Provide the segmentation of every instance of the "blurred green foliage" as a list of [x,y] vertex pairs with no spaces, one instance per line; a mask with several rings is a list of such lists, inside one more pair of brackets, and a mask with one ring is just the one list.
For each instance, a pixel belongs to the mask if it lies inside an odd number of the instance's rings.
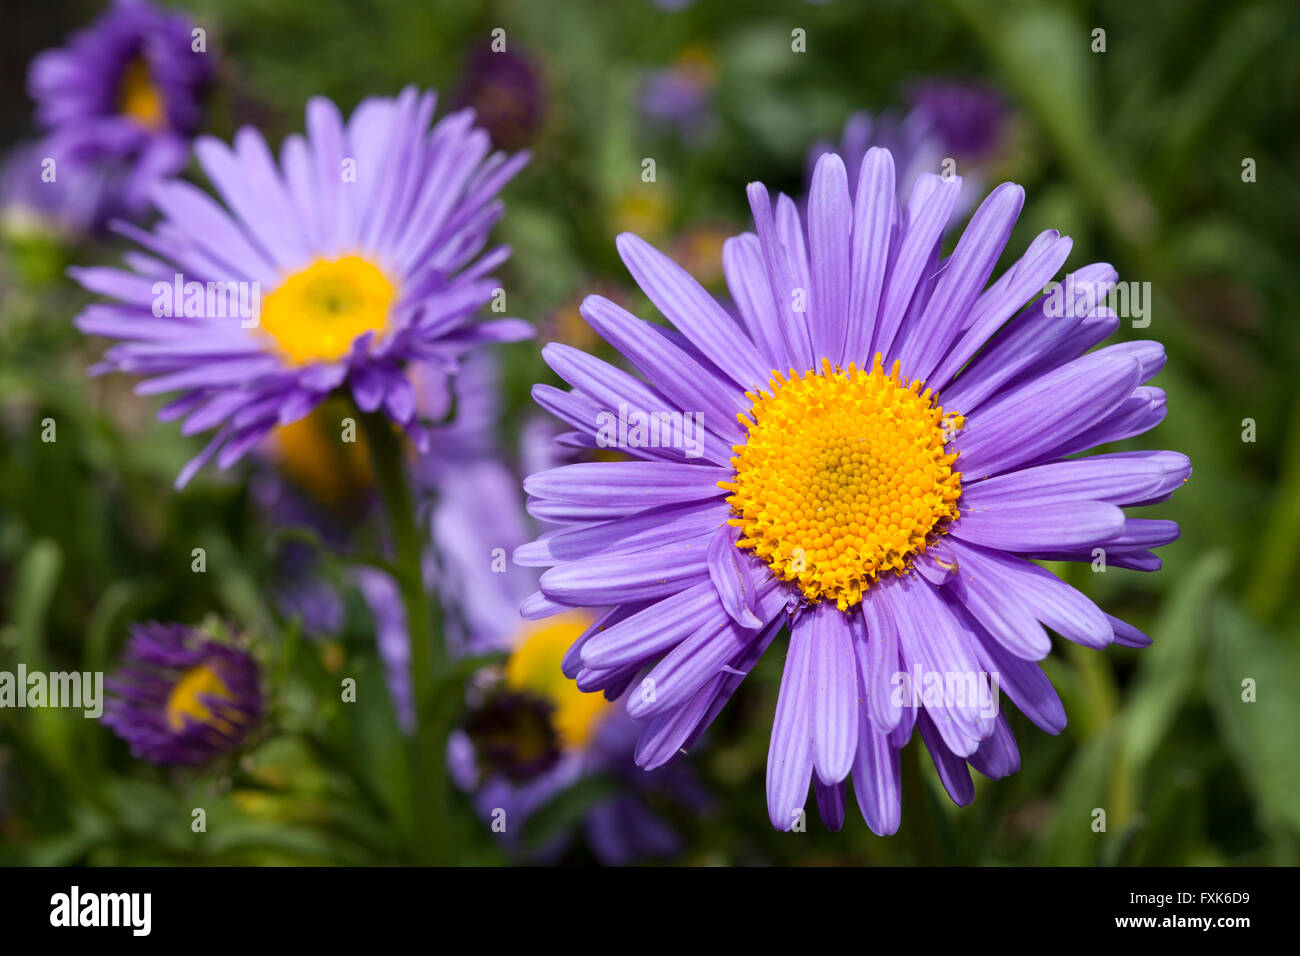
[[[699,3],[670,15],[648,1],[510,0],[480,5],[434,0],[197,0],[185,5],[208,30],[222,62],[209,131],[226,138],[242,123],[258,124],[273,143],[300,126],[305,99],[323,93],[348,109],[367,94],[390,94],[408,83],[454,90],[466,51],[502,26],[512,47],[541,63],[549,103],[532,164],[506,194],[508,213],[497,234],[515,248],[504,274],[511,313],[537,321],[545,338],[572,333],[566,310],[591,289],[619,289],[638,315],[655,315],[621,270],[612,239],[630,220],[661,245],[693,226],[747,227],[746,181],[799,193],[808,143],[835,134],[851,110],[896,107],[906,83],[925,76],[980,77],[1002,88],[1015,108],[1014,129],[996,173],[1025,185],[1029,198],[1006,255],[1014,258],[1036,232],[1053,226],[1076,239],[1070,267],[1102,259],[1154,289],[1151,327],[1119,335],[1160,340],[1167,349],[1168,420],[1131,446],[1174,448],[1192,457],[1194,477],[1170,502],[1146,510],[1183,526],[1159,574],[1055,568],[1105,607],[1154,636],[1152,649],[1093,652],[1061,643],[1046,665],[1071,719],[1056,739],[1013,716],[1023,770],[1001,783],[979,779],[972,807],[951,807],[925,759],[916,767],[899,836],[874,838],[852,811],[843,833],[775,834],[767,821],[762,778],[783,653],[769,652],[690,759],[716,798],[712,811],[689,815],[662,806],[687,841],[686,863],[1293,864],[1300,862],[1300,624],[1293,601],[1300,534],[1300,343],[1295,258],[1300,232],[1300,6],[1291,2],[1034,2],[1027,0]],[[273,734],[245,757],[206,775],[156,769],[132,760],[107,730],[71,711],[0,711],[0,863],[373,862],[404,859],[396,826],[406,785],[398,731],[382,693],[363,694],[345,719],[336,698],[339,672],[382,687],[367,618],[352,607],[344,637],[330,645],[300,634],[266,602],[270,562],[265,525],[239,475],[204,474],[183,495],[171,492],[172,476],[195,448],[120,379],[86,379],[98,348],[69,325],[85,296],[59,276],[67,250],[10,246],[0,265],[0,665],[17,660],[54,669],[111,667],[131,619],[222,622],[258,636],[278,686]],[[693,50],[712,63],[717,132],[702,141],[653,129],[634,110],[638,77]],[[506,348],[504,448],[531,414],[530,384],[551,379],[532,342]],[[77,261],[111,261],[112,244],[77,249]],[[208,834],[190,832],[191,808],[207,808]],[[209,573],[191,573],[190,550],[207,548]],[[501,861],[483,839],[466,861]],[[807,53],[791,53],[790,30],[807,30]],[[656,159],[658,183],[640,182],[644,157]],[[57,421],[57,443],[40,441],[43,419]],[[1095,807],[1107,809],[1107,832],[1092,832]],[[1093,29],[1106,30],[1106,53],[1091,52]],[[1243,159],[1256,161],[1257,182],[1242,181]],[[1255,442],[1242,441],[1245,418],[1256,422]],[[1256,682],[1256,701],[1242,701],[1245,679]],[[461,827],[481,830],[462,807]]]

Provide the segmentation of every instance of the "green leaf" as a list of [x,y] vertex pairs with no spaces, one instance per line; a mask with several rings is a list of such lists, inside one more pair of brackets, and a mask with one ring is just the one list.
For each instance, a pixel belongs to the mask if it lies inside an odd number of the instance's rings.
[[16,636],[17,659],[34,669],[41,667],[46,657],[43,641],[44,622],[62,569],[62,548],[51,539],[39,539],[30,546],[18,569],[13,594],[12,621]]
[[[1267,829],[1283,826],[1300,835],[1300,770],[1295,735],[1300,725],[1300,651],[1268,632],[1231,603],[1218,608],[1205,683],[1207,698],[1230,754],[1259,801],[1260,824]],[[1254,701],[1244,700],[1246,679],[1253,681]]]
[[1051,823],[1044,837],[1035,848],[1036,864],[1075,866],[1094,864],[1105,849],[1106,834],[1092,830],[1095,808],[1105,809],[1105,794],[1108,768],[1114,749],[1114,739],[1108,734],[1094,737],[1081,747],[1068,767],[1057,790],[1057,801]]
[[1140,677],[1121,715],[1120,758],[1138,781],[1158,746],[1172,728],[1195,683],[1203,642],[1207,607],[1215,589],[1228,571],[1229,559],[1226,552],[1219,550],[1205,555],[1175,587],[1163,607],[1152,633],[1153,646],[1142,652]]

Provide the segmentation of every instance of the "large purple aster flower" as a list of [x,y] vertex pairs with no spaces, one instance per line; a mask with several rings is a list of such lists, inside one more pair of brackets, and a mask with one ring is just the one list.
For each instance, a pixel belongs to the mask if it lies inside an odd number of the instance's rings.
[[806,227],[787,200],[780,220],[762,183],[748,188],[757,233],[728,240],[724,270],[741,317],[734,319],[677,265],[634,235],[620,235],[617,246],[632,275],[675,330],[648,323],[596,296],[585,301],[582,315],[644,375],[641,379],[568,346],[548,345],[542,354],[573,390],[536,386],[536,400],[575,429],[568,440],[618,448],[637,460],[575,464],[532,475],[525,483],[531,513],[557,527],[515,553],[518,562],[549,567],[523,612],[534,619],[581,606],[613,606],[570,650],[564,670],[584,688],[627,697],[627,713],[644,723],[636,759],[646,769],[663,766],[698,738],[783,627],[792,632],[769,747],[767,794],[771,821],[783,830],[797,822],[812,782],[823,817],[834,828],[842,823],[849,777],[866,823],[879,835],[896,831],[900,816],[899,750],[919,732],[952,799],[964,805],[974,797],[967,764],[993,779],[1017,770],[1020,757],[999,703],[999,689],[1040,728],[1056,734],[1066,723],[1061,702],[1036,662],[1051,651],[1047,628],[1090,648],[1150,641],[1030,559],[1095,561],[1150,571],[1161,563],[1150,550],[1178,537],[1174,522],[1127,518],[1121,506],[1160,502],[1190,475],[1186,456],[1168,451],[1075,455],[1153,428],[1165,415],[1163,391],[1144,385],[1165,362],[1160,344],[1142,341],[1087,351],[1117,329],[1119,319],[1100,302],[1117,277],[1109,265],[1090,265],[1067,277],[1064,296],[1038,297],[1068,256],[1071,240],[1047,230],[995,281],[988,283],[1023,204],[1023,189],[1008,182],[990,193],[946,259],[939,244],[962,184],[924,174],[900,210],[892,154],[875,147],[862,160],[854,193],[839,155],[823,156],[813,178]]
[[149,251],[127,256],[128,269],[92,268],[73,270],[84,286],[118,301],[89,306],[77,321],[85,332],[118,339],[96,371],[120,370],[147,376],[136,390],[143,394],[181,393],[159,413],[165,419],[184,418],[186,434],[219,429],[207,448],[184,468],[176,483],[180,488],[215,454],[220,468],[231,465],[275,428],[298,420],[344,384],[364,412],[382,411],[425,449],[429,437],[406,366],[420,359],[451,373],[462,355],[477,344],[525,337],[531,328],[519,319],[476,323],[473,314],[492,298],[498,283],[486,275],[509,255],[504,246],[479,255],[504,207],[495,195],[528,158],[489,153],[488,134],[474,128],[472,111],[453,112],[431,127],[436,96],[409,88],[395,99],[366,99],[345,123],[334,104],[318,97],[307,105],[308,138],[289,136],[278,166],[259,132],[246,128],[236,135],[233,149],[209,137],[197,141],[196,156],[226,206],[185,181],[160,182],[151,193],[164,218],[152,232],[124,225],[122,231]]
[[78,165],[122,164],[130,169],[121,185],[123,202],[130,213],[144,209],[149,186],[158,178],[177,173],[188,160],[190,139],[198,129],[201,116],[201,95],[213,72],[207,50],[196,50],[190,23],[181,15],[167,13],[142,0],[119,0],[92,25],[74,35],[66,47],[44,52],[33,60],[29,73],[29,91],[37,103],[36,120],[48,132],[47,150],[60,161]]
[[106,703],[103,722],[122,738],[135,756],[158,764],[199,765],[235,749],[245,740],[262,715],[263,703],[257,664],[246,651],[207,638],[180,624],[148,623],[133,625],[122,665],[106,684],[112,695]]

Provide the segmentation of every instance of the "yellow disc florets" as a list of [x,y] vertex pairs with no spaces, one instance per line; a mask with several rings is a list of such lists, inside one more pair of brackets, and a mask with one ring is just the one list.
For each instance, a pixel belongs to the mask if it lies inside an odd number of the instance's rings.
[[119,107],[122,113],[146,129],[155,132],[166,126],[166,106],[161,89],[153,80],[148,63],[142,57],[137,57],[128,64],[122,75],[118,93]]
[[166,704],[167,719],[172,730],[179,732],[186,727],[186,718],[227,733],[233,733],[235,729],[230,722],[215,714],[202,698],[206,697],[226,701],[234,701],[234,696],[219,672],[205,664],[194,667],[185,672],[173,687]]
[[833,600],[842,611],[860,602],[864,592],[882,573],[904,571],[957,514],[962,481],[944,444],[964,425],[962,418],[935,405],[929,390],[900,376],[898,362],[886,376],[878,353],[870,371],[837,368],[825,359],[820,372],[784,375],[774,370],[769,391],[748,394],[753,406],[740,420],[748,432],[745,444],[734,446],[735,480],[719,484],[731,492],[732,524],[740,529],[738,545],[766,561],[778,578],[794,583],[808,601]]
[[260,325],[276,342],[282,352],[295,364],[335,360],[346,354],[356,339],[365,332],[373,331],[382,336],[388,325],[390,309],[398,293],[395,286],[378,266],[364,258],[354,255],[332,260],[318,260],[306,268],[288,277],[262,302]]

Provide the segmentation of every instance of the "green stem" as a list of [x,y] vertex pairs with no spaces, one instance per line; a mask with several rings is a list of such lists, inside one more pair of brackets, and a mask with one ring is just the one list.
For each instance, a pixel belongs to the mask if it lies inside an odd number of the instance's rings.
[[375,473],[387,514],[395,565],[402,596],[410,644],[410,677],[413,694],[415,729],[411,744],[413,819],[415,827],[415,858],[421,864],[446,865],[455,860],[449,816],[449,791],[446,768],[446,748],[453,713],[444,696],[437,693],[436,675],[446,670],[446,654],[440,628],[424,587],[423,570],[424,538],[418,523],[415,503],[407,476],[404,448],[391,423],[379,413],[366,416],[366,435],[370,444]]

